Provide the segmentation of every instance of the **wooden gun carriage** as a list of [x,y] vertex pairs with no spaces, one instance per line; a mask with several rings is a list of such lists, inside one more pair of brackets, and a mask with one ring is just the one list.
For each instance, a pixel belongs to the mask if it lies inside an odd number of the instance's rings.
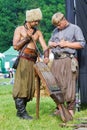
[[36,75],[37,79],[37,83],[36,87],[37,93],[36,108],[36,115],[38,119],[39,117],[39,109],[40,93],[40,78],[44,84],[45,82],[45,86],[47,90],[49,95],[54,101],[57,105],[60,111],[60,115],[62,120],[64,121],[62,122],[66,122],[73,119],[71,115],[64,105],[63,95],[61,91],[56,82],[56,80],[52,73],[51,73],[50,69],[45,63],[41,62],[37,62],[34,66],[34,68],[36,72],[37,76]]

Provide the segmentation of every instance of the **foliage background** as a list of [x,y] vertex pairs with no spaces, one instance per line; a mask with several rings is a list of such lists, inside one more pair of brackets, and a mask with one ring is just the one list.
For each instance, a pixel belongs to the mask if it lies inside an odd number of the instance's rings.
[[[42,32],[47,43],[51,35],[51,33],[54,27],[52,26],[51,22],[51,18],[54,13],[58,11],[60,11],[64,13],[65,13],[65,0],[36,0],[38,1],[32,0],[7,0],[3,1],[5,0],[0,0],[0,52],[3,52],[9,48],[12,44],[12,42],[14,31],[16,27],[23,24],[25,20],[26,9],[27,10],[29,10],[34,8],[38,8],[38,7],[42,10],[43,18],[40,24],[39,28]],[[39,48],[41,49],[40,45]]]

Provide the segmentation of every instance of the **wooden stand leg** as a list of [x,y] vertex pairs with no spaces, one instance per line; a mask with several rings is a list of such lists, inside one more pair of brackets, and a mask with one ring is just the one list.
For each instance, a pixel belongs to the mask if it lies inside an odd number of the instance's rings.
[[58,107],[60,112],[61,120],[62,118],[63,122],[67,122],[71,120],[73,120],[73,118],[71,114],[70,114],[68,110],[63,104],[59,104]]
[[40,97],[40,79],[38,75],[36,77],[36,117],[38,120],[39,116],[39,109]]

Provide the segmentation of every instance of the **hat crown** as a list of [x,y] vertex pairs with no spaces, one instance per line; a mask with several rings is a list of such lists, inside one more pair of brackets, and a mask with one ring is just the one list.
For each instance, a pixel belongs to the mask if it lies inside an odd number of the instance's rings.
[[28,10],[26,12],[26,21],[30,22],[40,20],[42,19],[42,13],[40,9],[41,8],[36,8],[38,9],[34,9]]

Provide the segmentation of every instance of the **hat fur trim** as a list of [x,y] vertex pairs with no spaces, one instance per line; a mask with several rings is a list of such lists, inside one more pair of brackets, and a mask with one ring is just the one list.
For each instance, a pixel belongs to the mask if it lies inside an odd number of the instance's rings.
[[30,22],[40,20],[42,19],[42,13],[40,9],[41,8],[36,8],[38,9],[34,9],[28,10],[26,12],[26,21]]

